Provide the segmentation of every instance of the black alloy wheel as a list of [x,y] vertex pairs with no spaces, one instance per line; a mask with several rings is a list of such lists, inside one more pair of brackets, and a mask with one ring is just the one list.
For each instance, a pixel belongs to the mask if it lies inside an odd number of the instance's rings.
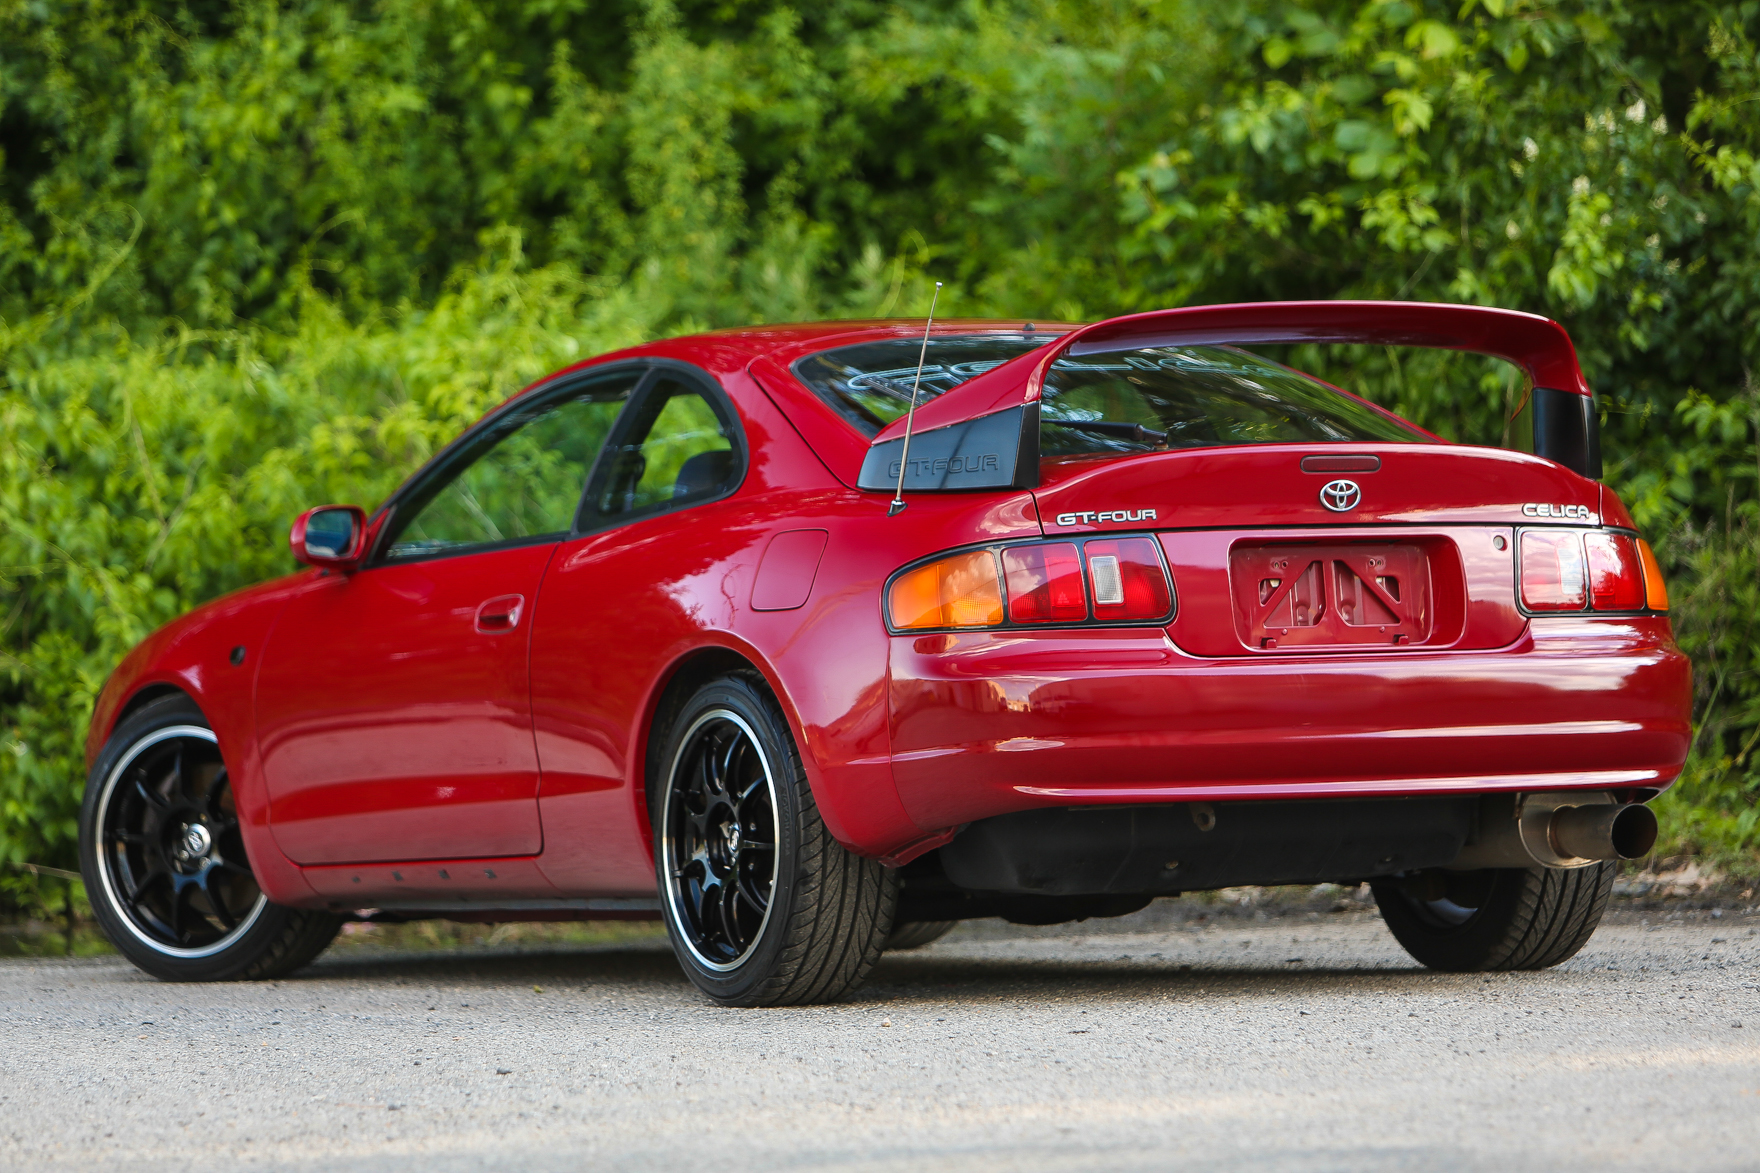
[[119,951],[148,973],[167,980],[222,980],[281,976],[313,959],[329,943],[342,923],[334,914],[281,907],[267,900],[250,865],[241,829],[239,803],[215,734],[195,704],[181,694],[149,702],[119,724],[101,752],[89,777],[80,823],[81,870],[96,919]]
[[665,868],[670,881],[669,907],[676,910],[683,940],[701,965],[724,972],[740,964],[760,937],[772,911],[778,859],[778,834],[774,779],[750,725],[731,709],[715,709],[701,715],[685,733],[674,768],[674,784],[669,792],[662,841],[666,855]]
[[170,956],[197,958],[212,956],[248,930],[268,904],[246,862],[234,794],[212,730],[196,725],[171,725],[140,738],[110,772],[99,800],[99,877],[109,902],[122,913],[127,928],[155,949]]
[[1587,943],[1604,912],[1619,865],[1615,860],[1575,868],[1485,869],[1466,871],[1430,869],[1370,881],[1385,923],[1408,953],[1428,968],[1455,972],[1500,971],[1549,968],[1571,958]]
[[895,871],[845,850],[824,828],[787,720],[761,675],[741,671],[712,681],[662,715],[669,735],[650,761],[653,780],[651,796],[657,878],[666,926],[682,969],[709,998],[728,1006],[792,1005],[833,1001],[854,992],[878,959],[891,926],[898,891]]

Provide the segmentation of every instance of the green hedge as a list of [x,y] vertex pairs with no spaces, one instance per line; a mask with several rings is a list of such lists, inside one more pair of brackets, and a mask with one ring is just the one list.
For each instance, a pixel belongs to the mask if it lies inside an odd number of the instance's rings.
[[[197,602],[287,568],[285,525],[304,504],[376,500],[456,429],[530,379],[576,358],[654,336],[754,321],[922,313],[930,279],[945,279],[944,312],[1071,319],[1204,301],[1349,296],[1469,301],[1532,310],[1567,323],[1603,406],[1608,477],[1653,539],[1670,572],[1680,638],[1697,662],[1699,733],[1686,779],[1663,803],[1669,850],[1754,860],[1760,699],[1755,650],[1760,313],[1760,3],[1480,0],[1122,0],[936,3],[588,0],[45,4],[0,0],[0,860],[71,864],[86,716],[105,675],[134,640]],[[1346,347],[1296,356],[1448,436],[1507,443],[1521,388],[1494,364]]]

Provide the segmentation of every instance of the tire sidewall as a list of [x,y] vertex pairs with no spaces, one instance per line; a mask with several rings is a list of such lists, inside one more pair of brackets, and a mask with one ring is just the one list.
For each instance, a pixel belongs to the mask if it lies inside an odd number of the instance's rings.
[[[662,919],[677,958],[695,984],[714,1000],[732,1005],[748,1002],[763,984],[777,972],[789,939],[802,878],[800,797],[802,769],[794,740],[772,701],[743,677],[728,677],[699,689],[679,710],[669,732],[650,811],[656,872],[662,904]],[[769,911],[757,942],[733,968],[719,969],[702,963],[686,939],[674,907],[671,877],[667,874],[665,837],[672,784],[687,737],[702,718],[719,709],[738,715],[752,732],[768,769],[777,824],[776,870]]]
[[149,702],[119,724],[105,744],[88,775],[79,822],[80,868],[95,919],[114,946],[137,967],[157,978],[174,981],[213,981],[240,977],[267,952],[288,926],[293,911],[267,902],[251,927],[221,950],[200,958],[178,957],[155,948],[132,931],[123,912],[113,903],[112,888],[101,875],[99,809],[106,781],[114,768],[140,740],[159,730],[181,725],[212,728],[197,706],[186,697],[176,696]]

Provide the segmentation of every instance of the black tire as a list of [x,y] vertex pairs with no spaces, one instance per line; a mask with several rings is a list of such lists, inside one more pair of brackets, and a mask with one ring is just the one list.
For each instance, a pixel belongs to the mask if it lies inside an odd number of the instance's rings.
[[1532,970],[1555,966],[1576,954],[1591,936],[1604,913],[1618,869],[1618,861],[1606,861],[1578,868],[1489,869],[1459,873],[1438,869],[1370,881],[1385,923],[1408,953],[1427,968],[1453,972]]
[[723,1006],[773,1006],[831,1002],[855,991],[878,960],[892,923],[898,888],[894,870],[846,851],[824,828],[785,718],[759,676],[740,672],[709,683],[682,705],[671,725],[652,807],[657,874],[666,926],[680,964],[698,989]]
[[885,951],[901,951],[922,948],[942,938],[957,925],[958,921],[916,921],[896,924],[883,947]]
[[167,981],[211,981],[276,978],[294,971],[316,957],[336,935],[342,920],[327,913],[291,909],[270,903],[257,886],[245,852],[227,771],[208,721],[189,697],[180,694],[151,701],[119,723],[89,773],[80,821],[80,867],[96,920],[118,950],[144,972]]

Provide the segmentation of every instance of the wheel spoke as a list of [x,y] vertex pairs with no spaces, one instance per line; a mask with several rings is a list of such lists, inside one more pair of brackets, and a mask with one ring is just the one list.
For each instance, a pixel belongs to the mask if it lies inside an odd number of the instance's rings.
[[723,882],[717,895],[717,907],[723,927],[723,935],[725,942],[736,955],[744,951],[746,943],[738,922],[737,906],[738,884]]
[[204,805],[204,810],[209,817],[218,824],[228,819],[234,827],[238,821],[228,815],[220,805],[229,787],[229,780],[227,771],[223,764],[210,783],[208,792]]
[[165,798],[146,786],[144,779],[137,779],[135,785],[136,791],[145,802],[154,809],[161,811],[168,809],[169,803]]
[[171,935],[179,945],[184,943],[184,933],[182,928],[183,908],[187,898],[188,886],[174,886],[168,912],[167,924]]
[[207,901],[214,918],[218,920],[226,932],[236,928],[238,921],[226,907],[222,893],[215,881],[216,867],[210,867],[203,872],[198,884]]
[[170,872],[161,867],[153,867],[133,886],[132,890],[126,897],[126,903],[132,908],[139,911],[143,900],[161,881],[170,882]]

